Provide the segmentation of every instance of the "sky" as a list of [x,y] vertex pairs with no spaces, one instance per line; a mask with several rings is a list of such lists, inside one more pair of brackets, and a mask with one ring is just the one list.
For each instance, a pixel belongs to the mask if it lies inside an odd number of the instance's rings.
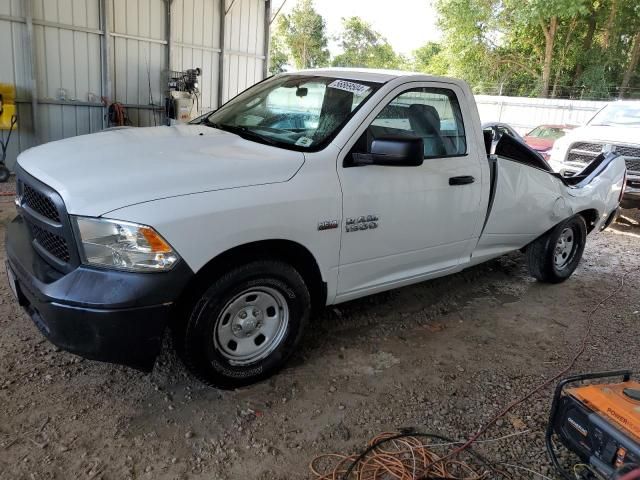
[[[386,38],[396,51],[407,55],[428,41],[440,40],[440,33],[436,25],[436,15],[431,0],[314,0],[314,5],[317,11],[325,18],[329,37],[337,35],[340,30],[342,17],[359,16],[371,24],[375,30],[379,32]],[[289,13],[296,4],[296,0],[287,0],[281,12]],[[272,0],[272,8],[275,13],[283,0]],[[339,53],[335,43],[331,40],[329,48],[332,54]]]

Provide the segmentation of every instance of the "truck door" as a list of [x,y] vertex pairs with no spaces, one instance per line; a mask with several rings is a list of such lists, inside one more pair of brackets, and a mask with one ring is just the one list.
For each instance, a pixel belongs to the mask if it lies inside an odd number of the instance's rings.
[[[472,98],[465,98],[463,91],[453,84],[415,82],[396,88],[371,113],[342,150],[338,158],[338,170],[343,196],[343,224],[337,300],[342,301],[394,287],[415,282],[456,269],[464,257],[468,260],[472,239],[477,239],[484,218],[482,208],[482,161],[486,162],[485,150],[477,151],[477,145],[469,145],[468,139],[479,135],[479,122]],[[417,167],[354,166],[350,163],[353,153],[370,153],[372,140],[387,135],[405,135],[422,137],[424,141],[424,164]]]

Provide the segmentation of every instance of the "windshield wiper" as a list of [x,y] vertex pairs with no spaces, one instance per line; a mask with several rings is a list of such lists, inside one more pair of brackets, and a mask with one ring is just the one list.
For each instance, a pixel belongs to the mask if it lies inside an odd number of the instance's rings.
[[265,143],[274,146],[278,145],[278,142],[257,133],[244,126],[231,125],[227,124],[221,124],[212,122],[208,119],[204,119],[202,123],[210,127],[236,134],[243,138],[257,141],[261,143]]

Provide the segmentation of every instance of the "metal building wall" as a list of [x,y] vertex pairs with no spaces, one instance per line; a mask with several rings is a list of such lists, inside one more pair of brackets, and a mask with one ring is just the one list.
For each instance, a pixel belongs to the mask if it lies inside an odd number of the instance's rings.
[[[101,130],[106,124],[102,97],[125,104],[132,126],[147,126],[163,124],[164,98],[164,73],[167,69],[178,70],[202,67],[198,111],[211,110],[245,88],[262,79],[266,72],[268,25],[271,0],[0,0],[0,45],[9,47],[0,49],[0,82],[15,84],[18,90],[19,130],[13,134],[7,164],[12,169],[18,152],[37,144]],[[32,91],[36,99],[36,123],[32,122]]]
[[[270,1],[260,0],[173,0],[171,31],[171,69],[178,70],[199,67],[203,70],[199,111],[203,112],[215,108],[248,87],[264,78],[266,71],[266,57],[265,32],[268,32],[268,17],[270,13]],[[220,68],[222,68],[222,83],[220,83]]]
[[163,121],[163,103],[162,72],[167,69],[167,37],[165,0],[108,0],[110,11],[108,12],[111,55],[111,76],[112,88],[111,97],[127,106],[127,111],[131,124],[135,126],[148,126],[161,125]]
[[36,121],[37,143],[43,143],[77,135],[99,131],[102,127],[102,107],[100,103],[101,87],[100,70],[100,44],[102,33],[100,29],[99,0],[32,0],[33,32],[33,42],[38,100],[38,108]]
[[198,107],[200,111],[206,111],[218,107],[218,89],[219,67],[221,49],[220,36],[220,19],[222,14],[220,0],[174,0],[172,7],[172,26],[171,69],[176,70],[182,70],[199,67],[203,70],[200,84],[201,94]]
[[263,33],[265,29],[265,13],[270,7],[264,8],[261,2],[253,0],[226,0],[225,45],[223,72],[223,82],[222,97],[224,102],[263,78],[266,59],[265,54],[265,37]]

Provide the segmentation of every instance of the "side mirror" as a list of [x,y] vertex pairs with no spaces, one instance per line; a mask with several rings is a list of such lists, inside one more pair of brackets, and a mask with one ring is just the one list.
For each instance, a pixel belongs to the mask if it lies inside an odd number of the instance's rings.
[[371,148],[371,153],[353,153],[353,166],[375,165],[384,166],[408,166],[413,167],[422,165],[424,160],[424,143],[422,137],[400,136],[387,136],[374,139]]

